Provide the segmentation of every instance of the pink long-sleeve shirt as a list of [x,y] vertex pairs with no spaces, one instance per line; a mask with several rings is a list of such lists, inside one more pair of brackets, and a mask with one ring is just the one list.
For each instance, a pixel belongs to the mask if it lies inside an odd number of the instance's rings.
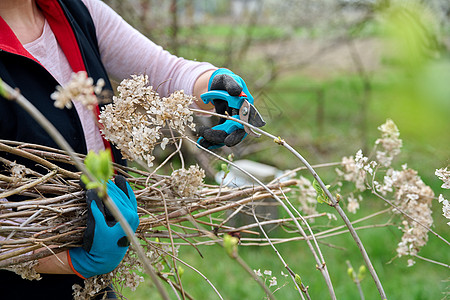
[[[102,61],[108,73],[113,78],[120,81],[128,77],[132,74],[147,74],[151,85],[157,87],[160,95],[165,96],[176,90],[184,90],[187,94],[192,94],[195,81],[200,75],[209,70],[216,69],[213,65],[203,62],[197,62],[174,56],[147,38],[132,27],[108,6],[100,0],[82,0],[88,9],[94,22]],[[43,34],[37,39],[23,46],[47,69],[62,86],[68,83],[71,77],[72,70],[49,25],[45,22]],[[79,103],[75,102],[74,104],[81,121],[88,150],[98,151],[104,149],[100,132],[91,112]]]

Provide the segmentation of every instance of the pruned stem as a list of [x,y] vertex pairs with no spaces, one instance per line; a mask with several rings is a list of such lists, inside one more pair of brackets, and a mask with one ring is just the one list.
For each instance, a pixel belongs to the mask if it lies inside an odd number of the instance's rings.
[[[302,162],[318,183],[327,196],[331,203],[330,205],[335,208],[338,213],[346,225],[360,252],[377,288],[382,300],[387,299],[385,292],[376,272],[368,255],[360,239],[347,216],[321,179],[309,163],[303,158],[304,157],[282,139],[264,131],[259,128],[235,118],[227,116],[200,110],[202,113],[207,113],[238,122],[238,123],[246,125],[255,131],[264,135],[272,139],[276,143],[284,147],[297,157]],[[194,111],[199,111],[199,110],[191,109]]]

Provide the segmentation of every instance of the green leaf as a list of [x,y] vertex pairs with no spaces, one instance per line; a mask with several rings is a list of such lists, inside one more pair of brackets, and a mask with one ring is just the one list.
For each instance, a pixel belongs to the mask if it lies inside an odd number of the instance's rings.
[[[317,193],[317,199],[318,203],[325,203],[329,204],[329,200],[327,196],[324,191],[316,180],[315,178],[313,181],[313,186]],[[329,188],[329,185],[327,185],[326,188]]]
[[323,191],[321,187],[315,178],[313,181],[313,186],[317,193],[319,194],[323,194]]
[[111,154],[108,148],[107,150],[101,151],[98,154],[92,151],[89,152],[86,156],[84,162],[88,170],[96,180],[92,181],[84,174],[81,177],[81,179],[86,186],[86,189],[100,189],[99,196],[102,197],[104,192],[106,192],[106,184],[108,180],[112,177],[114,173],[111,158]]
[[7,98],[6,92],[4,91],[3,86],[3,81],[0,77],[0,96],[5,97],[3,98]]
[[317,202],[320,203],[324,203],[325,201],[325,199],[321,196],[323,195],[318,195],[317,198]]
[[[300,288],[301,290],[302,286],[302,279],[296,272],[295,277],[295,281]],[[297,289],[297,287],[294,288]]]

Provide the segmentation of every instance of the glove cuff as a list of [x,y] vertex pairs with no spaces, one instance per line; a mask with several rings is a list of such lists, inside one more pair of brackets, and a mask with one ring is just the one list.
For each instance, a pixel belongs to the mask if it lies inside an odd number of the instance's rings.
[[67,258],[69,265],[71,269],[74,273],[76,275],[83,279],[87,279],[77,271],[73,265],[72,260],[70,253],[70,249],[68,250],[67,251]]

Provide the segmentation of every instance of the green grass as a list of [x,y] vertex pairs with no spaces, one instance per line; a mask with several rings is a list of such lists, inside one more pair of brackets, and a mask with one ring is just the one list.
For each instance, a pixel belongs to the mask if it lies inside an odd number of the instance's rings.
[[[395,254],[396,244],[401,236],[400,232],[392,227],[358,231],[360,236],[375,267],[389,299],[441,299],[441,292],[445,290],[446,283],[442,281],[448,277],[448,272],[446,268],[419,261],[412,267],[407,267],[406,259],[402,258],[391,261]],[[223,248],[217,245],[198,247],[205,258],[200,257],[192,247],[187,246],[180,249],[180,257],[200,271],[211,281],[225,299],[263,299],[264,295],[262,290],[256,283],[237,263],[227,256]],[[363,263],[360,254],[353,241],[348,234],[322,240],[333,247],[320,244],[322,249],[333,284],[338,299],[360,299],[356,287],[347,275],[347,266],[345,261],[349,260],[356,269]],[[293,271],[301,275],[304,284],[309,286],[309,292],[312,299],[328,299],[329,295],[322,276],[316,269],[314,260],[305,242],[298,241],[276,246]],[[248,247],[240,246],[239,253],[252,269],[271,270],[273,275],[277,277],[279,286],[286,285],[274,294],[279,299],[298,299],[297,291],[293,287],[293,283],[281,275],[281,271],[287,273],[283,266],[270,247]],[[211,287],[195,272],[185,268],[185,272],[182,278],[184,288],[196,299],[218,299]],[[448,261],[448,252],[438,250],[444,248],[442,242],[431,236],[428,245],[422,250],[421,254],[442,261]],[[125,291],[125,296],[130,299],[160,299],[156,289],[148,284],[148,278],[146,283],[142,284],[136,292]],[[369,273],[362,282],[362,286],[366,299],[380,299]],[[355,219],[362,216],[370,210],[383,208],[378,203],[349,217]],[[388,216],[376,218],[377,222],[387,221]],[[272,236],[285,236],[280,232],[275,232]],[[177,299],[172,294],[171,299]]]

